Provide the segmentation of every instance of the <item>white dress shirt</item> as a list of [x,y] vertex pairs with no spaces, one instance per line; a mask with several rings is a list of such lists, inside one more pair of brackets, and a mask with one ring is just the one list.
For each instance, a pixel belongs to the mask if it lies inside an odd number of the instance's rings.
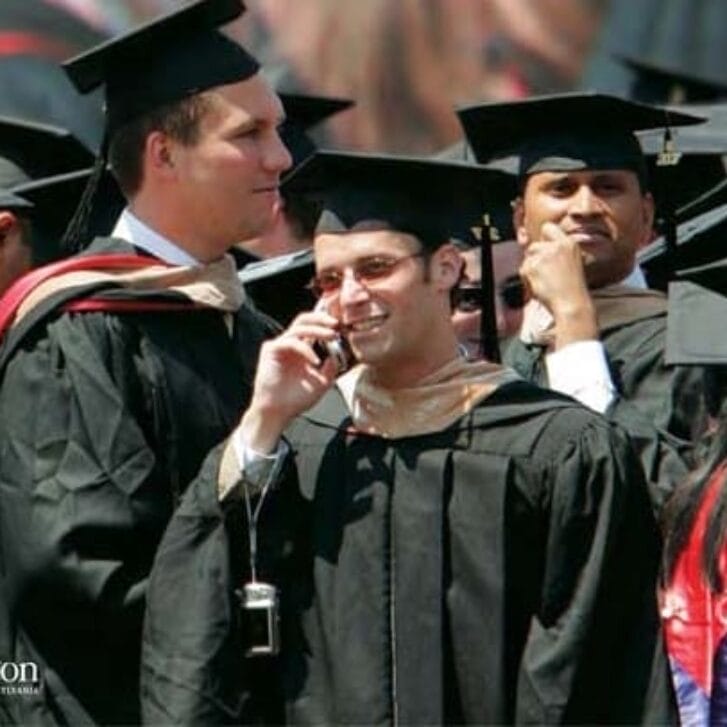
[[133,214],[127,206],[122,212],[112,232],[111,237],[122,239],[147,252],[151,255],[169,264],[188,267],[200,267],[201,263],[180,247],[155,231]]
[[[549,387],[554,390],[571,396],[589,408],[603,415],[615,398],[616,390],[608,366],[605,348],[600,340],[588,340],[571,343],[556,351],[546,354],[545,361]],[[638,265],[619,285],[643,290],[648,287],[642,271]]]

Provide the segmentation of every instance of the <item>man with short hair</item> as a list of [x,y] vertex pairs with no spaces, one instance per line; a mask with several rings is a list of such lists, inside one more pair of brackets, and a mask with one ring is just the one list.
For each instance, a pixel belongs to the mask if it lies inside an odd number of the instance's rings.
[[[2,723],[67,724],[137,724],[140,720],[138,685],[142,618],[148,574],[159,539],[178,500],[211,450],[227,437],[247,405],[260,344],[271,333],[267,324],[246,304],[232,259],[224,254],[235,242],[260,233],[271,221],[280,176],[291,160],[276,131],[283,111],[277,97],[258,72],[258,63],[217,28],[243,11],[240,0],[200,0],[91,51],[66,65],[81,91],[105,84],[110,154],[128,202],[110,239],[96,239],[81,255],[30,274],[0,309],[0,329],[4,333],[0,391],[0,528],[4,617],[0,634],[0,659],[4,662],[36,664],[41,678],[23,697],[1,694]],[[102,153],[93,180],[105,169]],[[92,206],[85,195],[82,212]]]
[[645,160],[633,130],[698,123],[698,118],[600,94],[565,94],[502,104],[485,104],[460,110],[460,117],[477,158],[482,162],[513,154],[518,155],[521,192],[514,209],[514,224],[524,257],[520,272],[531,300],[525,307],[520,335],[508,348],[504,360],[527,379],[569,395],[620,423],[629,433],[641,456],[655,508],[659,510],[679,480],[687,474],[691,444],[703,423],[700,404],[700,381],[697,372],[664,364],[666,298],[661,292],[649,290],[636,261],[636,252],[652,235],[654,203],[648,188]]
[[[314,245],[319,306],[298,316],[283,334],[263,345],[251,404],[224,450],[242,449],[271,457],[239,472],[210,459],[184,497],[160,544],[149,588],[143,650],[142,685],[144,718],[152,723],[191,724],[247,723],[374,724],[633,723],[666,717],[653,710],[649,685],[657,622],[654,586],[659,541],[641,471],[625,435],[575,401],[530,385],[499,365],[461,358],[451,320],[451,294],[461,275],[462,260],[451,240],[473,244],[487,196],[481,170],[469,166],[363,155],[320,153],[285,183],[322,203]],[[348,345],[352,369],[336,380]],[[651,686],[669,684],[664,670]]]

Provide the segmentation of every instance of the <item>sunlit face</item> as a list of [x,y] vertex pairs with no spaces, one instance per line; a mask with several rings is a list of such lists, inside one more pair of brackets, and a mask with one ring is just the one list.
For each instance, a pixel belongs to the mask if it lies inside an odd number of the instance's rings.
[[525,247],[531,242],[542,239],[541,229],[545,222],[553,222],[578,243],[583,255],[587,281],[590,287],[597,288],[622,281],[632,270],[635,263],[635,253],[650,237],[653,219],[653,202],[651,195],[642,193],[636,173],[625,170],[584,170],[565,172],[542,172],[531,175],[526,183],[523,195],[516,203],[515,220],[518,241]]
[[211,107],[200,120],[199,139],[192,145],[174,144],[174,160],[180,205],[191,218],[210,248],[210,258],[217,257],[235,243],[261,234],[271,223],[276,206],[279,202],[278,189],[280,174],[291,165],[291,157],[276,131],[283,116],[281,103],[262,76],[258,74],[242,82],[219,87],[209,92]]
[[[442,274],[438,266],[439,256],[447,256],[439,249],[431,259],[421,256],[421,244],[411,235],[385,230],[368,231],[364,230],[335,234],[319,234],[315,240],[316,271],[319,276],[332,272],[344,275],[339,289],[323,294],[328,311],[339,320],[356,358],[362,362],[388,370],[416,363],[425,370],[430,359],[437,354],[431,340],[443,324],[449,327],[449,290],[455,282],[458,270]],[[368,279],[363,273],[372,260],[391,261],[387,274]]]
[[[507,241],[492,246],[493,272],[495,288],[495,306],[498,337],[503,339],[516,335],[522,321],[522,308],[514,308],[506,305],[500,292],[501,285],[511,276],[517,274],[521,260],[521,251],[516,241]],[[468,357],[473,360],[481,356],[481,308],[477,307],[463,306],[464,310],[457,308],[453,311],[452,320],[458,340],[466,348]],[[462,286],[480,287],[481,281],[481,264],[480,249],[474,248],[461,252],[465,265]]]

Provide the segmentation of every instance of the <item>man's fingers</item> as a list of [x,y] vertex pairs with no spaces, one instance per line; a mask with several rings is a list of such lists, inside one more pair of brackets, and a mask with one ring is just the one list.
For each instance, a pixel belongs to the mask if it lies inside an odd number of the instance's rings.
[[284,335],[266,344],[267,349],[267,353],[278,359],[283,359],[291,355],[300,356],[307,362],[314,366],[320,365],[320,359],[313,350],[310,344],[292,335]]
[[314,340],[321,339],[328,340],[332,339],[338,335],[337,331],[329,326],[315,323],[302,322],[294,325],[281,334],[280,338],[294,338],[306,340]]
[[541,235],[543,240],[554,242],[559,241],[567,242],[569,239],[568,235],[556,224],[552,222],[544,222],[541,228]]

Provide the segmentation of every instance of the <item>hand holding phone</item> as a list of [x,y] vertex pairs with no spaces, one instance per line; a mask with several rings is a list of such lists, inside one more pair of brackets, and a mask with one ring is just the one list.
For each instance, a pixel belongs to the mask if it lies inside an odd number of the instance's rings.
[[[339,334],[335,338],[328,340],[316,340],[311,344],[314,351],[319,358],[322,366],[329,357],[335,362],[337,370],[337,376],[341,375],[347,371],[353,365],[354,361],[353,353],[347,340]],[[316,311],[328,312],[325,301],[319,300],[314,309]]]

